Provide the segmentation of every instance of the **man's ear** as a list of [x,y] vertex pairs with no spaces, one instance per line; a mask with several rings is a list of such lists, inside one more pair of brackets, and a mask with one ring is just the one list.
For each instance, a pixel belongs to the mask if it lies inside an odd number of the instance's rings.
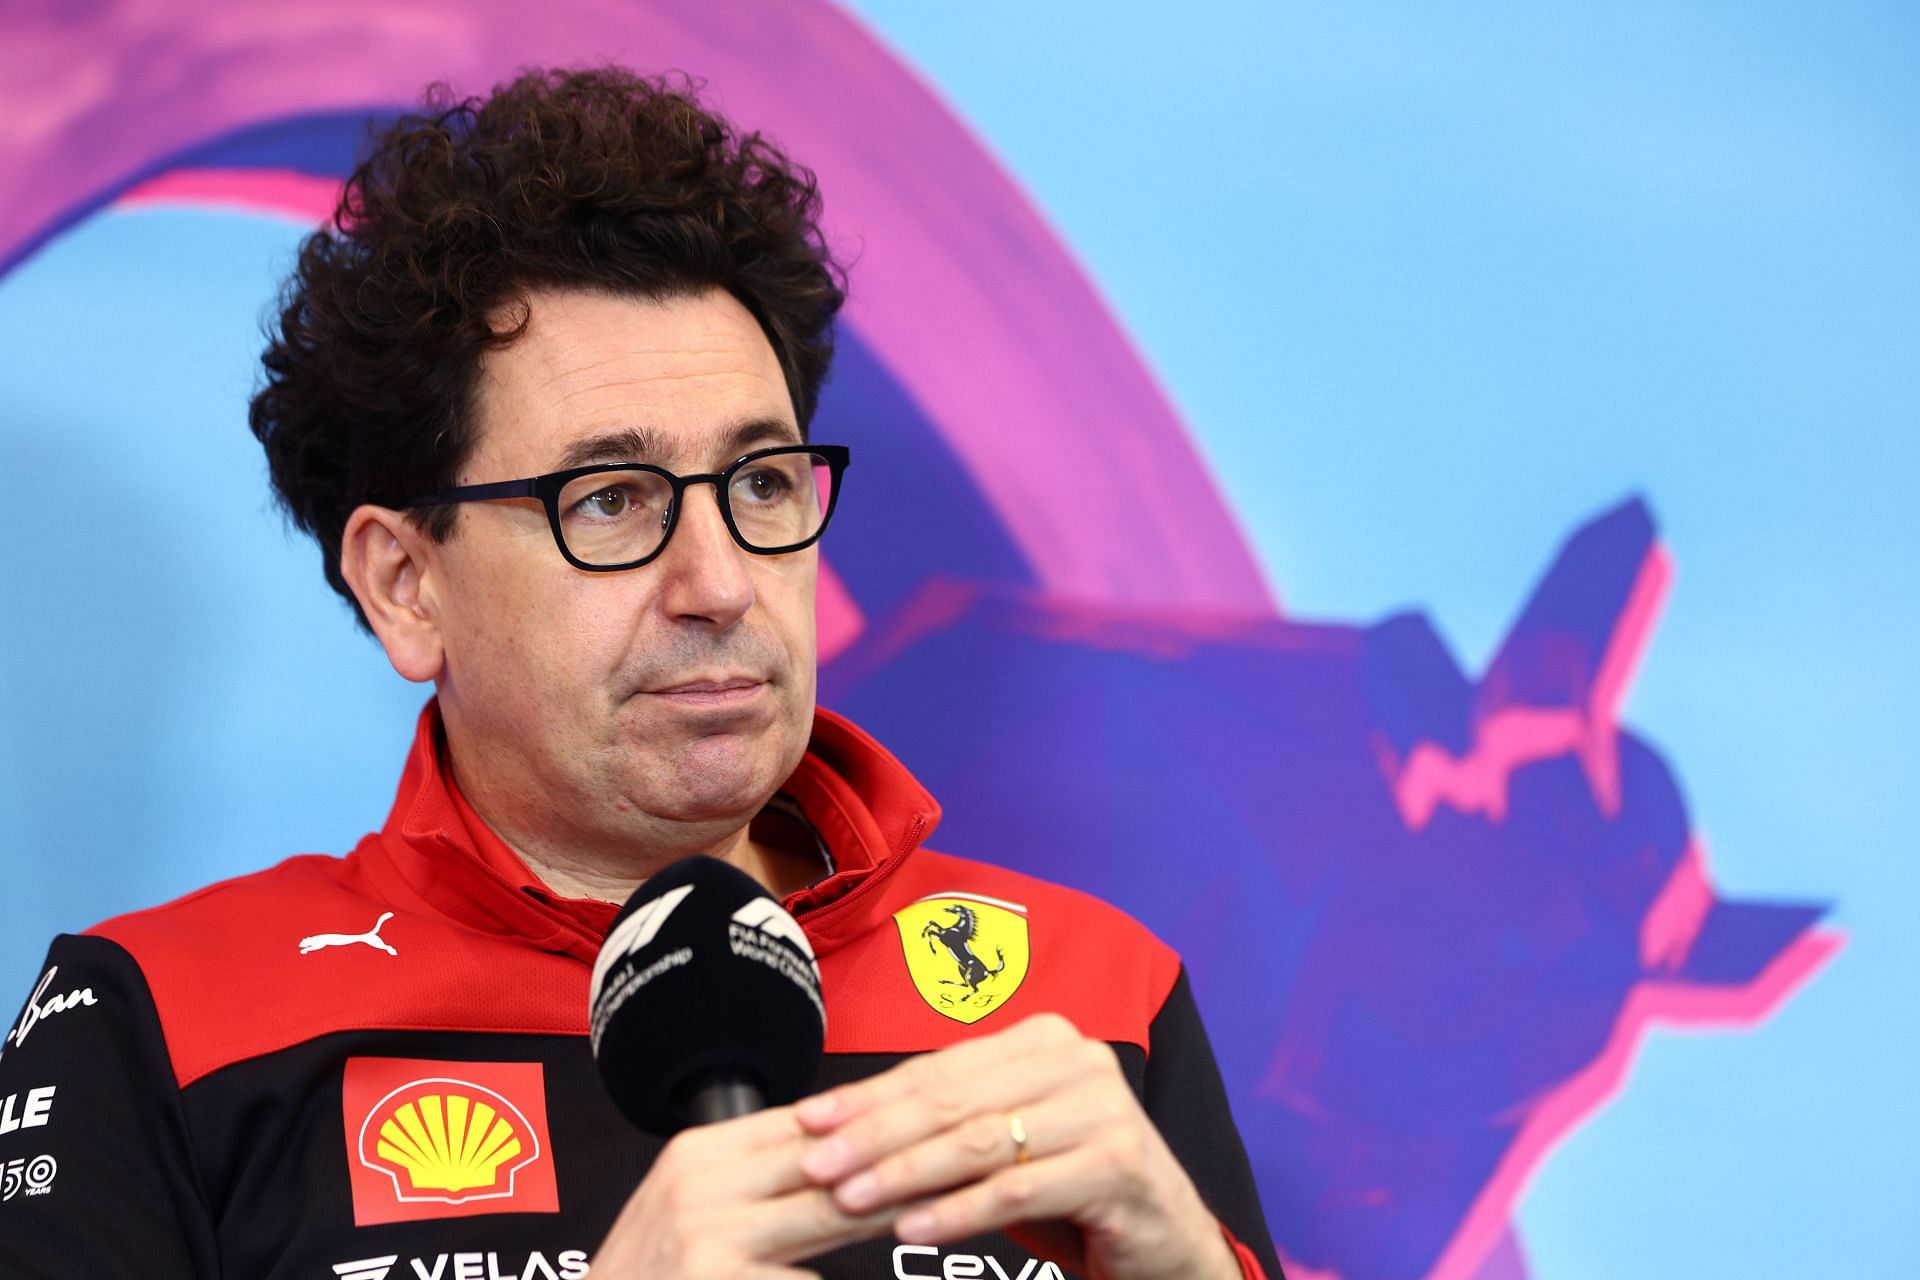
[[434,564],[431,538],[400,512],[369,504],[354,509],[343,532],[340,569],[395,671],[407,680],[425,683],[438,677],[444,664],[444,641],[432,591]]

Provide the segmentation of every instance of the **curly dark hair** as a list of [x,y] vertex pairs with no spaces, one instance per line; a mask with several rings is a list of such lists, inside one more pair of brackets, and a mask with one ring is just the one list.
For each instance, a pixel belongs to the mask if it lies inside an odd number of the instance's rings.
[[[642,77],[620,68],[527,71],[484,98],[457,99],[442,83],[428,88],[423,108],[380,134],[350,176],[330,223],[304,240],[262,358],[266,376],[250,405],[250,428],[265,448],[273,486],[291,520],[318,540],[327,580],[368,624],[340,570],[341,540],[348,517],[362,503],[394,504],[451,485],[473,442],[473,398],[481,356],[518,338],[528,313],[503,330],[496,327],[536,287],[583,287],[661,300],[722,287],[760,323],[780,364],[804,438],[832,359],[834,317],[845,298],[845,275],[824,244],[815,176],[758,133],[743,134],[696,101],[697,85],[683,77]],[[414,512],[417,523],[438,541],[452,535],[454,507]]]

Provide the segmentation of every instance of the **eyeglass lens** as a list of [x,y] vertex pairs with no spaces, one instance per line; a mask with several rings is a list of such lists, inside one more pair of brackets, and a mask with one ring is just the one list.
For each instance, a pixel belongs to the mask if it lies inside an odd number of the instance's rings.
[[[561,531],[569,552],[587,564],[613,566],[643,559],[656,551],[664,538],[673,496],[673,484],[653,471],[601,471],[572,480],[562,489],[558,501]],[[805,542],[817,534],[831,503],[832,469],[821,455],[802,452],[760,457],[730,472],[722,495],[741,538],[755,550],[776,550]]]

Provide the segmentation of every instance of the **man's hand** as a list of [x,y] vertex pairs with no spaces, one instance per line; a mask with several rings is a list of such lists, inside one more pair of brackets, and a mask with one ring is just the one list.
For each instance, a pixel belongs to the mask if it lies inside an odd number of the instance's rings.
[[1008,1230],[1030,1248],[1094,1280],[1237,1280],[1241,1273],[1218,1224],[1135,1098],[1109,1045],[1083,1037],[1063,1016],[1042,1013],[1001,1032],[905,1062],[880,1075],[805,1099],[792,1109],[799,1125],[818,1138],[799,1159],[800,1172],[831,1194],[832,1211],[854,1217],[898,1213],[893,1233],[905,1243],[942,1244],[990,1230]]
[[842,1212],[827,1191],[813,1184],[800,1168],[802,1153],[815,1143],[798,1125],[792,1107],[779,1107],[723,1123],[688,1129],[669,1142],[625,1206],[592,1262],[593,1275],[652,1280],[817,1280],[813,1273],[788,1265],[858,1240],[885,1235],[897,1209],[862,1214]]

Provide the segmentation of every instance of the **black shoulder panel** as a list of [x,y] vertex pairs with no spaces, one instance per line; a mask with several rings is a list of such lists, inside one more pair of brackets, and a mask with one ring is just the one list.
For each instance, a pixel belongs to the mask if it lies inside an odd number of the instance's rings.
[[107,939],[63,935],[55,939],[40,977],[0,1052],[0,1274],[12,1280],[69,1280],[73,1277],[213,1277],[219,1274],[214,1238],[197,1181],[181,1102],[146,982],[128,953]]
[[1146,1065],[1146,1107],[1170,1148],[1190,1176],[1206,1204],[1236,1238],[1256,1254],[1271,1280],[1284,1280],[1246,1152],[1231,1118],[1230,1104],[1184,969],[1151,1026],[1151,1046]]

